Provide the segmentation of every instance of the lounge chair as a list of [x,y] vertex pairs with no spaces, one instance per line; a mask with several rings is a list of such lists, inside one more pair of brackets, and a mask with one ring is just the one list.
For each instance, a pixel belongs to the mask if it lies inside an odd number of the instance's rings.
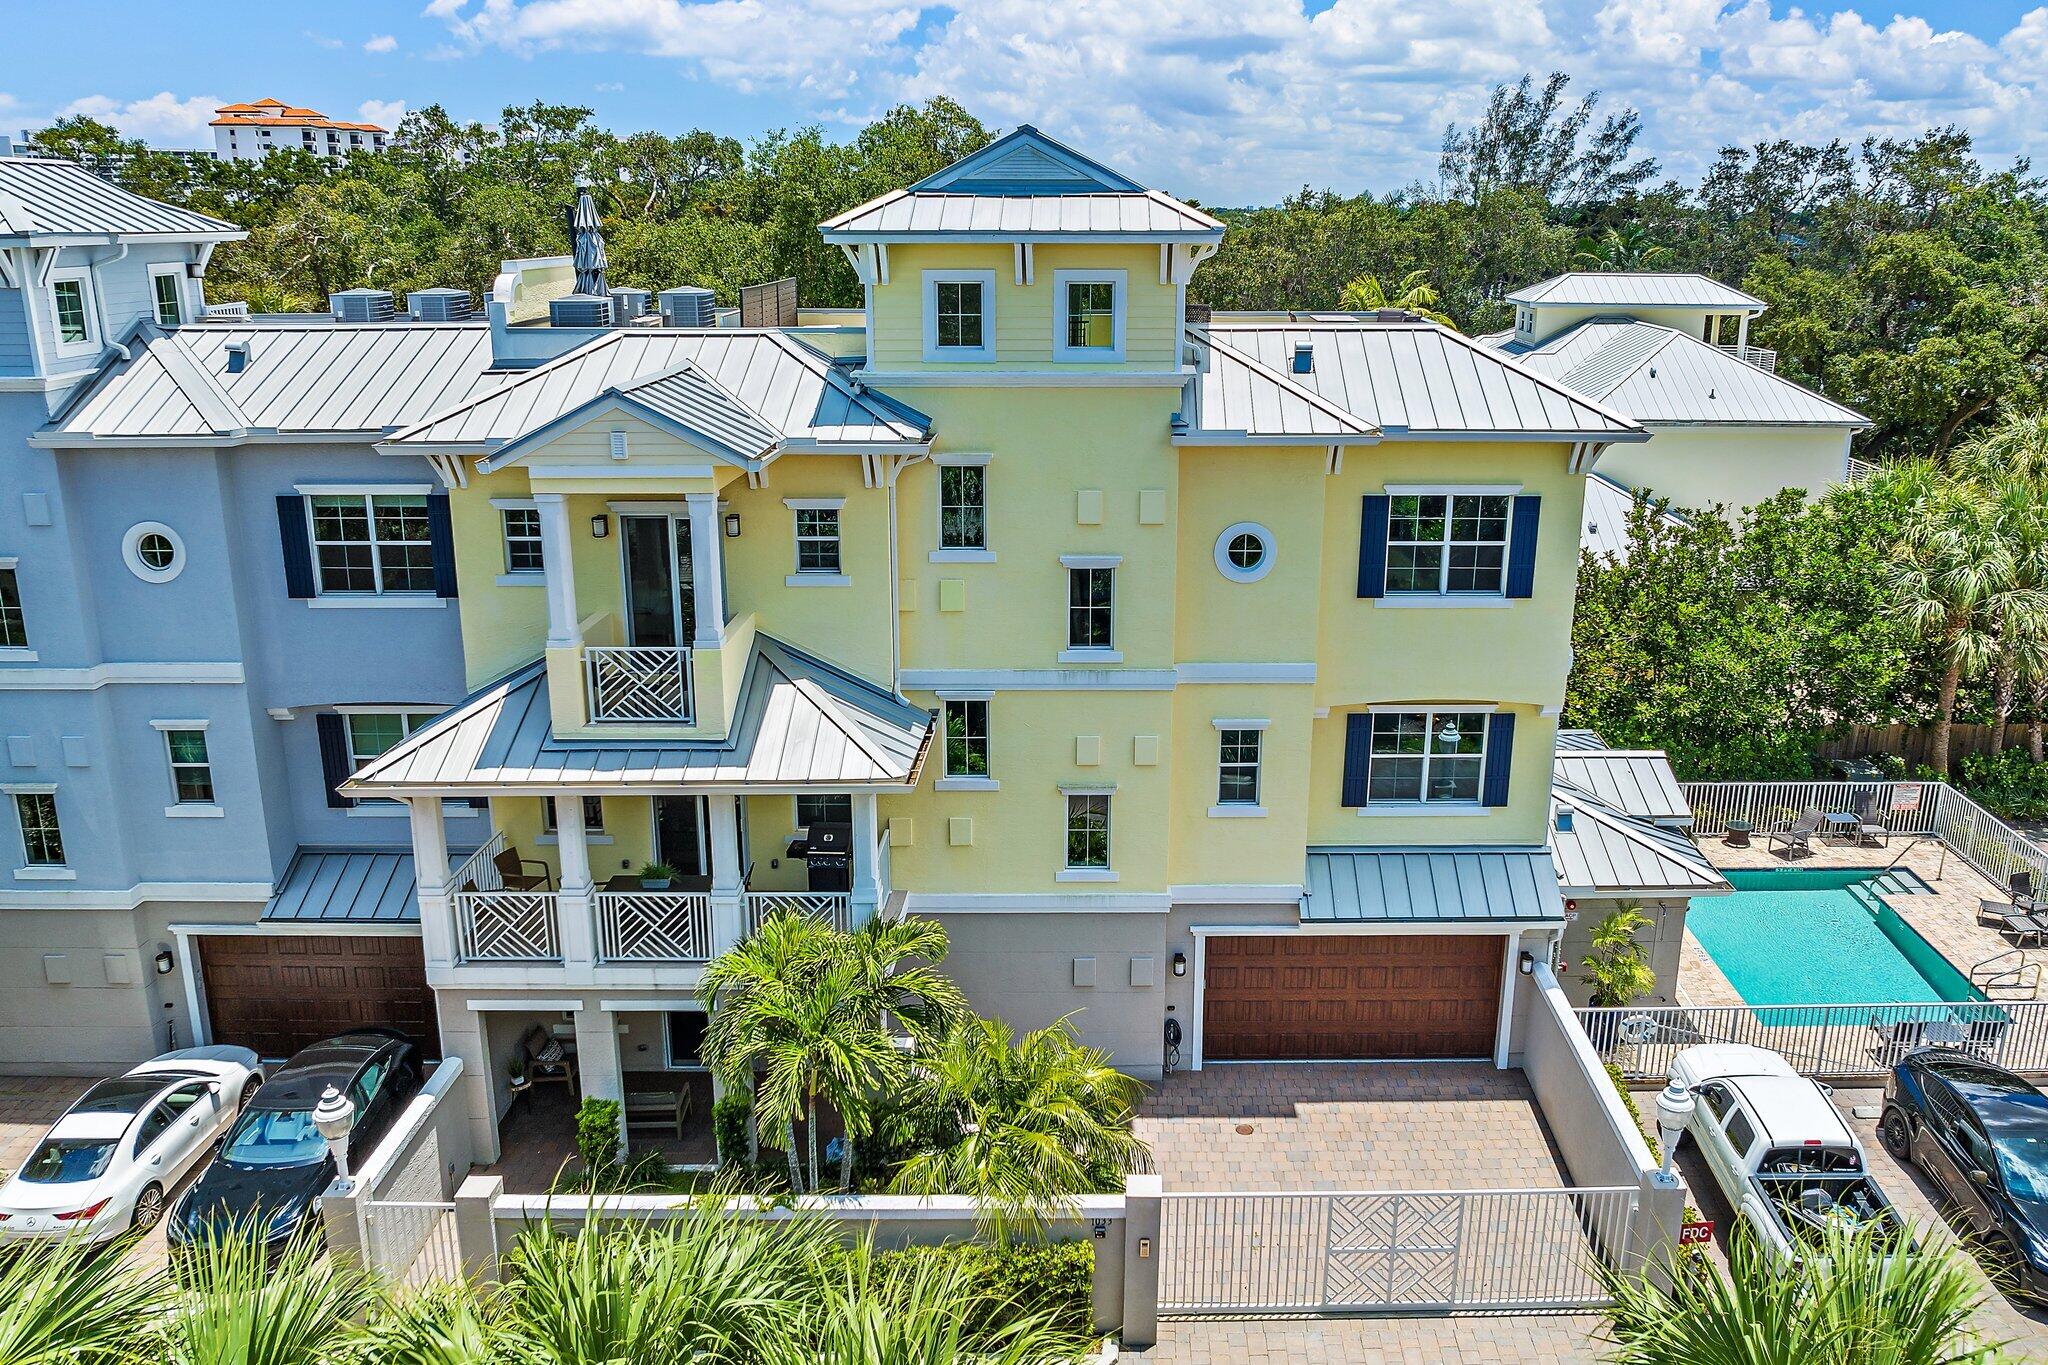
[[2027,946],[2030,940],[2035,946],[2048,942],[2048,917],[2004,906],[1997,902],[1988,900],[1980,903],[1979,920],[1995,924],[2000,932],[2012,937],[2017,946]]
[[1854,833],[1859,844],[1887,845],[1890,832],[1883,823],[1878,799],[1874,794],[1858,801],[1855,811],[1858,822]]
[[[515,849],[507,848],[494,855],[493,864],[505,889],[525,891],[538,890],[554,890],[553,877],[546,863],[536,859],[522,859]],[[539,874],[528,873],[527,868],[539,868]]]
[[1766,836],[1766,850],[1782,843],[1788,855],[1794,852],[1812,852],[1812,840],[1822,827],[1823,817],[1819,809],[1809,809],[1795,821],[1772,830]]
[[573,1089],[576,1084],[576,1068],[574,1053],[544,1025],[537,1023],[530,1027],[522,1039],[522,1050],[526,1064],[526,1073],[532,1082],[565,1082]]
[[2039,912],[2042,908],[2036,893],[2032,872],[2022,870],[2011,874],[2008,879],[2008,890],[2012,906],[2031,912]]

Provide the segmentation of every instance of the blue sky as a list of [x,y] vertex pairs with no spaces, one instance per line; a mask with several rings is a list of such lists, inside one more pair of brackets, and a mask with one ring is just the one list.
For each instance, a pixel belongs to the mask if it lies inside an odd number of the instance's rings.
[[81,0],[65,5],[10,2],[6,28],[15,52],[62,53],[86,41],[92,59],[0,65],[0,126],[12,131],[66,112],[89,112],[162,146],[211,145],[206,122],[215,103],[273,96],[342,117],[393,123],[401,111],[439,101],[460,117],[491,119],[502,106],[537,99],[588,105],[614,130],[707,128],[739,136],[815,120],[842,134],[893,103],[948,92],[997,128],[1029,120],[1152,183],[1217,204],[1268,201],[1302,184],[1385,191],[1431,174],[1443,125],[1472,117],[1495,81],[1558,68],[1645,114],[1644,148],[1688,178],[1724,143],[1780,135],[1812,140],[1912,133],[1935,123],[1962,123],[1994,160],[2037,151],[2040,97],[2048,96],[2048,9],[2004,0],[1839,0],[1812,10],[1766,0],[1244,0],[1204,6],[1164,0],[656,0],[366,0],[299,11],[197,0]]

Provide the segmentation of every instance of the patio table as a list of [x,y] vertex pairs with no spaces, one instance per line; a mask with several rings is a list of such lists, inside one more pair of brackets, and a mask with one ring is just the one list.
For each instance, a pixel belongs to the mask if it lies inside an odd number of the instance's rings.
[[1861,824],[1860,817],[1852,812],[1833,812],[1822,815],[1825,837],[1838,838],[1853,838],[1858,834]]
[[1968,1040],[1967,1030],[1957,1021],[1950,1018],[1929,1020],[1921,1028],[1921,1040],[1923,1044],[1940,1047],[1959,1048]]

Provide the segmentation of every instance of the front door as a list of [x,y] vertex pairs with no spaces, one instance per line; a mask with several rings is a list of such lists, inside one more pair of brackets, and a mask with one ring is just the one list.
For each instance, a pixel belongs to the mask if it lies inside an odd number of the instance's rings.
[[623,550],[628,645],[675,647],[689,640],[695,616],[689,521],[684,517],[661,514],[623,514],[619,517]]
[[704,836],[706,826],[703,798],[695,796],[663,796],[653,798],[656,857],[684,877],[699,877],[711,875]]

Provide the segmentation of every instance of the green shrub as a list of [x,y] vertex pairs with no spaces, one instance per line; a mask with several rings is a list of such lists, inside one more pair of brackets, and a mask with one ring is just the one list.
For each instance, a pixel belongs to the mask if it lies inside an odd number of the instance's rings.
[[877,1253],[877,1260],[895,1261],[925,1259],[963,1262],[987,1298],[965,1324],[970,1334],[984,1334],[1021,1315],[1047,1314],[1058,1328],[1084,1333],[1092,1330],[1094,1251],[1090,1240],[1046,1243],[1014,1242],[1007,1246],[976,1242],[911,1247]]
[[1625,1080],[1623,1072],[1620,1065],[1610,1062],[1605,1064],[1605,1070],[1624,1107],[1643,1133],[1653,1158],[1661,1163],[1662,1159],[1661,1144],[1654,1131],[1644,1126],[1641,1113]]
[[586,1096],[579,1107],[576,1122],[576,1144],[588,1179],[594,1187],[615,1175],[620,1162],[622,1106],[619,1101]]
[[734,1088],[723,1095],[713,1104],[713,1128],[719,1164],[729,1166],[744,1165],[749,1159],[748,1127],[752,1109],[752,1096],[748,1090]]
[[1978,753],[1963,756],[1958,766],[1957,785],[1975,800],[2003,818],[2021,820],[2048,820],[2048,764],[2034,764],[2026,747],[2023,727],[2016,727],[2019,743],[2007,747],[1996,756]]

